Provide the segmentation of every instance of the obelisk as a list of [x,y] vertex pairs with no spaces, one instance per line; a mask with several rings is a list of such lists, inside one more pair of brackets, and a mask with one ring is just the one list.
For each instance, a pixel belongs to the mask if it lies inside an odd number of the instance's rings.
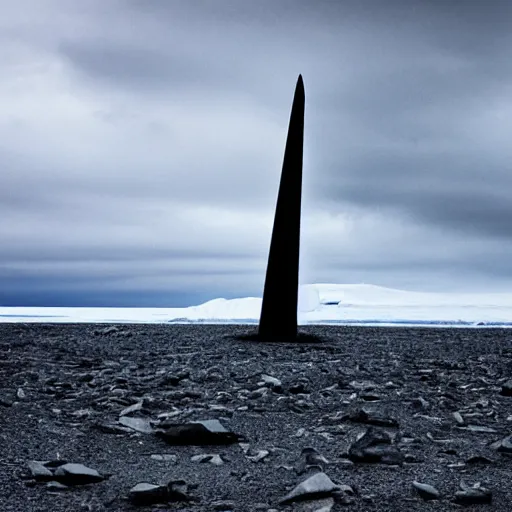
[[297,316],[299,273],[300,231],[303,153],[305,94],[302,76],[299,75],[295,91],[291,112],[273,228],[267,267],[258,335],[261,341],[287,339],[297,338]]

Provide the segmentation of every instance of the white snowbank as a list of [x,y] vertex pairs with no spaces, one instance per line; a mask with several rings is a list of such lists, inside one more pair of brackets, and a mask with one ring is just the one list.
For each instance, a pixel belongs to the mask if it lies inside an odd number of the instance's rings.
[[[512,293],[478,294],[424,293],[399,290],[364,284],[314,284],[302,286],[299,293],[298,319],[300,324],[350,324],[379,325],[383,324],[434,325],[472,325],[480,323],[512,326]],[[261,298],[249,297],[229,300],[221,298],[212,300],[200,305],[186,308],[64,308],[0,307],[0,322],[103,323],[198,323],[258,323],[261,307]]]

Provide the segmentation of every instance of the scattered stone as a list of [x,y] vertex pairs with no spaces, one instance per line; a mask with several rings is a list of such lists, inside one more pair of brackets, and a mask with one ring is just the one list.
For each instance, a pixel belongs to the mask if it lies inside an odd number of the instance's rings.
[[55,479],[59,482],[66,485],[82,485],[99,482],[103,481],[106,477],[101,475],[98,471],[87,467],[81,464],[73,463],[67,463],[60,466],[55,470],[54,475]]
[[459,426],[463,426],[465,424],[465,420],[464,419],[460,413],[456,411],[452,415],[456,422]]
[[323,495],[329,495],[341,488],[338,485],[334,484],[326,474],[322,472],[319,472],[305,480],[296,487],[287,495],[279,501],[279,504],[287,504],[298,500],[319,498]]
[[440,492],[436,488],[429,484],[421,483],[417,481],[413,481],[413,486],[417,491],[421,498],[426,501],[430,500],[439,499],[440,497]]
[[268,450],[259,450],[257,454],[253,456],[247,456],[247,459],[251,460],[251,461],[256,463],[257,462],[264,460],[270,453]]
[[130,489],[129,494],[129,498],[135,505],[149,505],[161,503],[167,503],[169,500],[169,491],[168,486],[162,485],[156,485],[148,483],[139,483]]
[[480,484],[476,484],[472,487],[468,486],[463,482],[461,482],[460,486],[462,490],[455,493],[454,502],[461,505],[484,504],[488,504],[492,503],[492,491],[480,486]]
[[490,464],[495,462],[487,457],[479,455],[474,455],[476,456],[469,457],[466,461],[467,464]]
[[374,427],[369,427],[363,436],[354,442],[349,449],[349,458],[354,462],[382,463],[390,465],[400,465],[404,460],[404,456],[396,446],[392,446],[392,440],[390,434]]
[[[334,506],[335,502],[334,498],[330,497],[329,498],[317,499],[310,501],[304,501],[295,503],[293,507],[293,512],[330,512]],[[337,501],[342,502],[342,499]]]
[[[460,334],[423,330],[421,336],[430,343],[413,348],[411,331],[394,332],[401,348],[395,343],[395,335],[381,337],[369,353],[354,329],[354,348],[339,344],[311,347],[271,347],[262,358],[259,348],[247,344],[241,357],[237,347],[206,346],[208,327],[196,327],[203,339],[200,344],[193,327],[178,333],[179,343],[155,325],[154,336],[142,336],[135,325],[131,341],[113,330],[110,343],[107,337],[91,340],[94,327],[85,326],[68,337],[66,327],[50,327],[41,336],[28,325],[22,327],[31,350],[16,351],[16,336],[0,340],[0,405],[6,397],[13,410],[3,409],[6,429],[0,428],[1,470],[12,468],[24,480],[18,488],[34,506],[51,510],[51,494],[68,490],[65,500],[77,510],[98,511],[110,490],[119,496],[120,479],[95,489],[73,490],[57,475],[69,461],[31,462],[25,472],[16,467],[24,453],[71,454],[82,446],[89,454],[99,439],[112,444],[97,460],[112,463],[111,457],[120,455],[120,471],[126,462],[134,480],[122,491],[147,478],[141,471],[212,475],[216,486],[204,508],[223,512],[246,509],[268,512],[273,504],[256,502],[278,499],[300,482],[329,471],[324,453],[341,474],[349,475],[361,486],[356,509],[420,509],[422,500],[439,499],[426,482],[447,485],[458,474],[485,476],[501,489],[495,505],[510,503],[510,488],[505,485],[512,449],[512,413],[503,408],[512,395],[498,396],[512,360],[512,339],[486,331],[480,332],[479,352],[456,342]],[[185,437],[169,444],[206,444],[205,449],[178,448],[154,445],[160,441],[137,433],[133,426],[142,421],[146,432],[175,427],[191,428],[202,438],[199,443]],[[341,485],[324,500],[307,494],[303,503],[292,505],[297,512],[326,512],[354,499],[353,491],[344,492]],[[404,474],[392,468],[354,468],[354,463],[373,462],[396,464],[410,462],[411,490],[386,496],[385,479],[391,485]],[[490,502],[493,493],[481,487],[452,489],[447,498],[463,505]],[[222,448],[222,455],[213,454],[216,448],[207,444],[229,444],[240,440],[229,428],[247,433],[251,444]],[[165,501],[148,509],[193,509],[170,505],[170,485],[145,484],[164,490]],[[263,480],[275,471],[286,490],[275,495],[276,483]],[[229,481],[245,486],[242,500],[237,492],[230,495]],[[89,440],[86,435],[94,428],[118,437],[109,440],[95,431]],[[292,454],[306,446],[316,446],[302,451],[299,470]],[[185,495],[185,484],[171,485],[175,496]],[[11,509],[25,510],[15,492]],[[372,425],[383,428],[373,437],[368,434]],[[191,421],[203,417],[219,417],[219,420]],[[231,463],[236,460],[236,474],[232,480]],[[71,350],[66,346],[70,339],[77,341]],[[180,368],[190,368],[190,372],[182,377]],[[376,376],[382,384],[364,380]],[[354,441],[354,435],[362,429],[366,432]],[[137,452],[146,459],[137,464]],[[457,507],[447,502],[436,507]],[[461,338],[474,335],[461,330]],[[225,463],[221,469],[208,465]],[[18,388],[27,396],[19,399]],[[291,411],[307,412],[301,417]],[[379,397],[388,405],[380,407]],[[210,367],[203,377],[200,371]]]
[[115,434],[117,435],[122,434],[131,433],[134,431],[130,428],[121,426],[117,424],[111,423],[105,423],[99,422],[91,425],[93,429],[94,428],[104,433],[109,434]]
[[26,394],[22,388],[18,388],[17,392],[16,394],[17,398],[21,400],[26,398]]
[[218,420],[204,420],[183,424],[177,423],[169,424],[165,422],[160,426],[164,427],[157,429],[156,434],[170,444],[177,445],[209,445],[230,444],[238,442],[243,437],[227,430]]
[[366,381],[368,380],[360,381],[354,381],[356,380],[349,382],[348,386],[353,389],[359,391],[371,391],[377,388],[377,384],[372,381]]
[[0,394],[0,406],[7,407],[11,407],[13,404],[13,400],[5,396],[1,396]]
[[141,410],[143,406],[143,401],[140,401],[122,410],[119,415],[120,417],[131,414],[131,413],[136,412]]
[[165,485],[157,485],[145,482],[136,485],[129,490],[129,498],[134,504],[139,505],[164,504],[169,502],[182,501],[190,501],[194,499],[188,495],[188,486],[185,480],[174,480]]
[[465,430],[477,433],[494,433],[498,432],[495,429],[488,427],[476,425],[469,425],[465,427],[456,427],[462,430]]
[[274,377],[264,374],[261,375],[261,380],[262,381],[257,384],[262,386],[265,385],[269,387],[274,391],[277,392],[281,392],[282,390],[282,382],[278,379]]
[[150,458],[157,461],[166,462],[177,463],[178,457],[177,459],[177,455],[171,454],[151,454]]
[[429,408],[430,406],[429,402],[422,397],[421,396],[412,400],[411,405],[417,409],[421,409],[424,410]]
[[324,472],[324,466],[329,464],[328,460],[322,455],[313,447],[307,447],[302,450],[301,455],[301,459],[296,468],[296,472],[300,475],[304,473],[311,468],[315,467],[320,469],[319,470]]
[[193,462],[197,462],[204,463],[208,462],[215,465],[222,465],[224,462],[219,454],[200,454],[198,455],[192,456],[190,460]]
[[370,392],[366,393],[364,392],[360,394],[360,398],[365,401],[372,402],[378,401],[382,399],[381,395],[379,395],[375,393]]
[[120,330],[115,326],[109,326],[102,329],[96,329],[94,332],[95,335],[107,335],[115,333],[116,333]]
[[37,461],[31,461],[27,463],[27,464],[33,478],[38,481],[47,481],[53,479],[53,473],[41,463]]
[[501,390],[500,394],[503,396],[512,397],[512,380],[509,380],[503,384]]
[[289,392],[292,394],[308,394],[309,392],[307,384],[303,383],[295,383],[289,387]]
[[50,481],[46,484],[46,488],[50,491],[60,491],[58,492],[64,491],[69,489],[69,487],[57,481]]
[[193,499],[188,493],[188,485],[185,480],[176,480],[169,482],[168,486],[169,496],[170,501],[189,501]]
[[121,416],[118,421],[124,426],[141,433],[149,434],[153,432],[153,430],[148,419],[142,418],[136,418],[125,416]]
[[502,453],[512,454],[512,435],[510,435],[503,439],[496,442],[491,445],[491,447]]
[[376,411],[371,410],[364,407],[357,410],[349,415],[349,419],[354,422],[373,425],[377,426],[392,427],[397,427],[398,423],[395,419],[387,417]]
[[337,501],[342,504],[347,505],[353,503],[354,499],[355,493],[354,489],[350,486],[345,484],[341,484],[336,492]]

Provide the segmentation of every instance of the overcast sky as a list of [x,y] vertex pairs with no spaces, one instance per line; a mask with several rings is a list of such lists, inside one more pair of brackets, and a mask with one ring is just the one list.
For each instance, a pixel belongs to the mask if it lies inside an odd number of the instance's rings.
[[298,73],[303,74],[306,92],[306,116],[301,258],[301,282],[368,283],[404,289],[432,291],[512,291],[512,2],[508,0],[256,0],[0,0],[0,305],[186,306],[218,297],[261,296],[292,97]]

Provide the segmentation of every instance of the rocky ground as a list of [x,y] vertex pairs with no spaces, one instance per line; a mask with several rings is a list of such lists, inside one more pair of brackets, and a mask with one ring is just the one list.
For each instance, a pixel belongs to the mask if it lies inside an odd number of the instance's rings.
[[310,327],[304,331],[324,337],[324,343],[292,344],[263,344],[235,339],[251,328],[240,326],[122,325],[46,325],[0,324],[0,511],[140,511],[157,510],[206,511],[377,511],[452,510],[468,507],[472,510],[511,511],[512,503],[512,381],[512,331],[503,329],[448,329],[336,327]]

